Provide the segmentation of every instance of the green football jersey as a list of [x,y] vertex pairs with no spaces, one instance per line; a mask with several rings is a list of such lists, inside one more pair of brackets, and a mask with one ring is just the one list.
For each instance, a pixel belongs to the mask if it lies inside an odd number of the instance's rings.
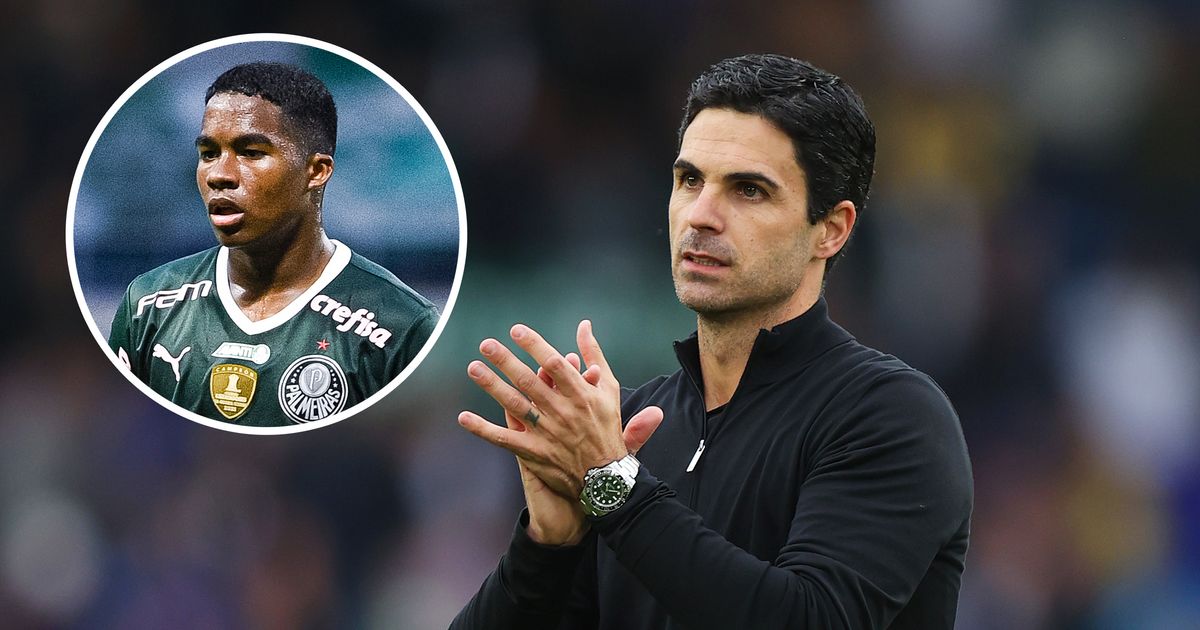
[[439,317],[436,307],[386,270],[353,252],[335,240],[335,253],[316,282],[277,314],[257,322],[248,319],[230,293],[227,248],[217,247],[169,263],[136,278],[128,287],[114,320],[108,344],[137,378],[176,405],[203,416],[247,426],[283,426],[320,420],[349,408],[381,389],[403,370],[427,342]]

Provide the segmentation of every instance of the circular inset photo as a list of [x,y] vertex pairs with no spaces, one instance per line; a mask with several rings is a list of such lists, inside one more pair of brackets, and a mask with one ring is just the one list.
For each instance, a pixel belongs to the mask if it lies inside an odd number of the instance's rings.
[[84,318],[111,361],[143,392],[169,410],[207,426],[244,433],[290,433],[328,425],[368,408],[401,383],[422,362],[446,324],[461,282],[466,246],[465,208],[459,180],[446,144],[423,108],[394,78],[358,55],[318,40],[278,34],[258,34],[219,39],[184,51],[151,70],[125,92],[102,119],[84,151],[73,182],[67,216],[66,247],[73,284]]

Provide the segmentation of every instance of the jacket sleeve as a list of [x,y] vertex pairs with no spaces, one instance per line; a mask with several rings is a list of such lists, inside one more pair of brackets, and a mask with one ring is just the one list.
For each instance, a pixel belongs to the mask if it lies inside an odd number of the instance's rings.
[[808,460],[787,541],[773,561],[760,560],[706,527],[698,515],[673,497],[674,493],[643,467],[630,499],[622,508],[592,522],[600,543],[611,548],[619,562],[637,578],[669,615],[683,626],[693,628],[885,628],[911,598],[935,555],[969,519],[972,496],[970,468],[957,417],[941,390],[921,373],[905,371],[883,376],[838,418],[830,418]]
[[[576,547],[547,547],[534,542],[527,536],[528,511],[523,509],[508,549],[494,572],[487,577],[480,589],[449,626],[452,630],[485,629],[503,630],[507,629],[590,630],[598,627],[596,557],[596,536],[592,532]],[[622,387],[621,397],[626,402],[635,390]]]
[[509,547],[495,571],[488,576],[477,593],[449,625],[451,630],[576,630],[594,629],[597,625],[595,607],[595,535],[589,534],[580,545],[569,547],[551,547],[537,544],[527,536],[528,512],[523,509]]

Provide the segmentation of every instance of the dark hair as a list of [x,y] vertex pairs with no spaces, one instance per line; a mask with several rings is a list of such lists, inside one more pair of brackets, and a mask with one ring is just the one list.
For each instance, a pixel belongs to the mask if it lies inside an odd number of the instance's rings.
[[293,65],[271,62],[255,62],[234,66],[219,76],[208,88],[205,95],[205,104],[217,93],[238,93],[262,98],[280,107],[286,120],[299,135],[301,143],[309,153],[318,152],[333,155],[336,147],[337,119],[336,105],[326,86],[314,75]]
[[[875,149],[875,131],[859,95],[838,77],[801,60],[774,54],[753,54],[722,60],[700,75],[691,85],[679,134],[680,146],[685,131],[700,111],[709,108],[727,108],[764,117],[792,138],[797,160],[805,174],[808,190],[808,213],[810,223],[815,224],[841,200],[850,200],[861,213],[866,202],[873,173]],[[828,261],[830,265],[841,255],[840,251]]]

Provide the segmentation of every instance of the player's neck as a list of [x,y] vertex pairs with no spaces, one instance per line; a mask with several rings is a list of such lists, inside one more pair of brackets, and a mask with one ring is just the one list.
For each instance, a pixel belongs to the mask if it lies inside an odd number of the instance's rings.
[[231,292],[240,306],[245,308],[272,296],[300,294],[316,281],[336,250],[334,244],[325,234],[320,224],[312,227],[300,228],[287,242],[259,247],[242,247],[229,249],[229,279]]
[[801,290],[783,303],[752,311],[715,315],[697,314],[697,333],[706,409],[710,410],[725,404],[732,398],[745,371],[752,348],[760,330],[773,328],[802,314],[815,304],[819,296],[819,291]]

